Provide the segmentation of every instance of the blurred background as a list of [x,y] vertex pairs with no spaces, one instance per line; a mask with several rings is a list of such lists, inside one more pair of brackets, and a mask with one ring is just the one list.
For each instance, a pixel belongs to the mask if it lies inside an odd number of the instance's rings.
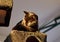
[[[0,42],[3,42],[5,39],[9,34],[12,28],[22,19],[24,15],[23,11],[26,10],[27,11],[31,11],[37,14],[39,18],[39,27],[43,24],[44,24],[50,21],[51,19],[52,21],[55,17],[60,16],[60,0],[13,0],[13,7],[10,21],[9,27],[0,27]],[[47,32],[46,31],[47,37],[47,42],[60,42],[60,25],[58,25],[58,26],[51,30]]]

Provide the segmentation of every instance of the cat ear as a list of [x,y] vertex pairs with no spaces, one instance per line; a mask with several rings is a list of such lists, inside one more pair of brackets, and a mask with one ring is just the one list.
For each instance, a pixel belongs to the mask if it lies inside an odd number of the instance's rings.
[[26,11],[24,11],[25,14],[30,14]]

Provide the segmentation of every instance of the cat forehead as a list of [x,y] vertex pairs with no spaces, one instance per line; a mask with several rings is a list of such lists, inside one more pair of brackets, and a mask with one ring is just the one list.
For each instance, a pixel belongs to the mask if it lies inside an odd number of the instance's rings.
[[35,15],[35,13],[31,12],[29,12],[29,16]]

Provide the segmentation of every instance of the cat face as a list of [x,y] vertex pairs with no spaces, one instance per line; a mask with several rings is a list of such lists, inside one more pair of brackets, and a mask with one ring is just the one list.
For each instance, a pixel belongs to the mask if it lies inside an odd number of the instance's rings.
[[23,22],[24,21],[25,21],[25,25],[28,26],[32,26],[38,22],[38,17],[35,13],[31,12],[24,11],[25,15]]

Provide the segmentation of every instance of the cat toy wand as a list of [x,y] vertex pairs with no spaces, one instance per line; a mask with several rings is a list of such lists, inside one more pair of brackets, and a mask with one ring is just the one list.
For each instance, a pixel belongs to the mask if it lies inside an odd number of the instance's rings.
[[[57,22],[60,19],[60,16],[57,17],[51,21],[46,24],[41,26],[38,30],[39,32],[40,30],[46,29],[45,31],[42,32],[45,33],[57,26],[60,24],[60,21],[59,22]],[[50,24],[51,23],[54,21],[55,23],[54,24]],[[50,24],[50,25],[49,24]]]

